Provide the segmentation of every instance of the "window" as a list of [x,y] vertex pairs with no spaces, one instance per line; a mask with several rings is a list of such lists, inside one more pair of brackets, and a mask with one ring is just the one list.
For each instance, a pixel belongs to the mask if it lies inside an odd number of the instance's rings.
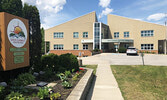
[[149,37],[154,35],[154,31],[152,30],[143,30],[145,31],[141,31],[141,37]]
[[77,32],[73,32],[73,38],[78,38],[79,37],[79,33]]
[[88,38],[88,32],[83,32],[83,38]]
[[124,37],[129,37],[129,32],[124,32]]
[[154,44],[141,44],[141,50],[153,50]]
[[88,48],[88,44],[83,44],[83,50],[87,50]]
[[78,50],[78,44],[74,44],[73,47],[74,50]]
[[55,44],[54,46],[54,50],[63,50],[64,49],[64,45],[62,44]]
[[119,32],[114,32],[114,38],[119,38]]
[[64,33],[62,32],[55,32],[54,34],[54,38],[63,38],[64,36],[63,37]]

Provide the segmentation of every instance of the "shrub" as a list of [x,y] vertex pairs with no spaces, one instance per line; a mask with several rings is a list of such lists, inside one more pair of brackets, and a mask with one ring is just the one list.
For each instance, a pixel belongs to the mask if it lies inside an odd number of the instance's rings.
[[38,91],[37,96],[41,99],[43,99],[49,97],[49,87],[41,87],[43,88],[39,88],[39,93]]
[[65,71],[65,76],[69,78],[73,77],[72,76],[71,72],[69,71]]
[[[68,53],[67,54],[62,54],[62,55],[61,54],[59,58],[60,66],[66,69],[66,70],[72,70],[72,69],[75,69],[75,71],[79,70],[78,60],[77,60],[77,57],[74,55]],[[62,70],[61,71],[63,71],[64,72],[65,70],[64,71]],[[59,70],[60,71],[60,70]]]
[[0,87],[0,100],[2,100],[4,98],[5,92],[4,94],[5,90],[5,87],[1,86]]
[[10,88],[10,92],[12,92],[12,91],[14,92],[25,93],[29,91],[23,86],[11,86]]
[[31,100],[31,98],[29,97],[24,97],[23,94],[22,94],[18,92],[12,92],[6,96],[5,100]]
[[92,51],[95,52],[99,52],[100,50],[96,48]]
[[62,86],[65,88],[71,88],[72,86],[73,85],[69,82],[67,81],[63,81],[65,82],[62,82]]
[[122,47],[121,46],[118,50],[119,53],[126,53],[126,48]]
[[47,68],[54,70],[52,71],[58,72],[59,66],[59,56],[58,56],[54,54],[48,54],[50,55],[45,55],[41,57],[42,67],[42,69],[40,70],[47,69],[49,69]]
[[25,74],[20,74],[17,79],[14,80],[13,83],[14,86],[24,86],[35,83],[36,82],[35,78],[32,74],[28,73],[23,73]]
[[58,92],[56,93],[54,93],[50,95],[50,100],[56,100],[60,97],[61,97],[60,93]]

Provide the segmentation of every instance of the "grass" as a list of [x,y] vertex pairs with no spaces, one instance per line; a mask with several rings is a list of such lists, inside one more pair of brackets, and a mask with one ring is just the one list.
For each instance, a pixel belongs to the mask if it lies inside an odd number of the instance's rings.
[[93,73],[95,76],[96,73],[97,65],[86,65],[82,66],[85,67],[89,68],[94,69]]
[[121,90],[123,96],[125,100],[167,100],[167,67],[163,66],[139,66],[135,65],[127,66],[122,66],[116,65],[118,66],[112,65],[111,68],[114,75],[118,83],[119,87]]

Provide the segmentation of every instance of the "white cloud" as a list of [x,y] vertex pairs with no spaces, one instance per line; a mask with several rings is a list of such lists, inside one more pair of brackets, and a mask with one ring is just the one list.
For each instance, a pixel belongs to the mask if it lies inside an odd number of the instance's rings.
[[102,17],[107,15],[113,11],[114,10],[108,7],[110,5],[111,1],[112,0],[99,0],[99,5],[103,8],[105,9],[103,10],[102,11],[99,15],[100,16],[98,16],[100,20]]
[[48,25],[51,23],[47,23],[45,20],[47,19],[50,20],[49,17],[52,17],[54,14],[55,16],[56,17],[52,18],[52,22],[55,22],[55,19],[57,19],[56,14],[57,16],[57,13],[61,11],[61,9],[62,11],[65,4],[66,4],[66,0],[48,0],[50,1],[46,0],[22,0],[23,3],[27,3],[31,5],[35,5],[38,9],[40,13],[41,21],[42,24],[41,25],[45,28],[47,28],[52,25]]
[[147,20],[155,20],[156,21],[160,20],[165,17],[165,14],[163,13],[155,13],[157,14],[153,14],[147,17]]
[[99,14],[99,18],[103,18],[102,17],[107,15],[111,13],[112,11],[113,13],[113,9],[107,8],[106,8],[102,11],[103,12]]
[[109,5],[111,1],[112,0],[100,0],[99,5],[104,8],[109,6]]

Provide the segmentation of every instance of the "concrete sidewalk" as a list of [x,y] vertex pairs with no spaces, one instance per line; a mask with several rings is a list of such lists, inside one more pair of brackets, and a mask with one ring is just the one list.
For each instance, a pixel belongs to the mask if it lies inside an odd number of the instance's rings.
[[106,62],[102,63],[104,64],[98,64],[98,66],[96,74],[95,86],[94,87],[92,97],[88,99],[95,100],[124,100],[121,93],[117,83],[113,74],[110,67],[110,64],[106,64]]

